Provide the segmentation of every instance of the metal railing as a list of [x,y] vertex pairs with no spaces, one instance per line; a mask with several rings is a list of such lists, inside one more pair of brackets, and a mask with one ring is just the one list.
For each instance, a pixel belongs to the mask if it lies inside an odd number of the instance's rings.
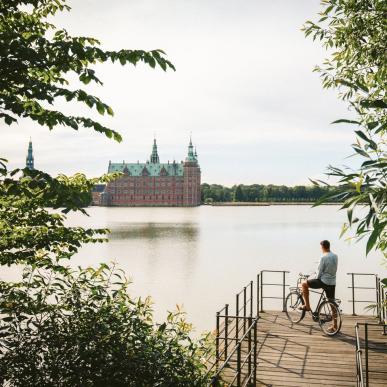
[[[356,347],[356,371],[357,387],[369,387],[370,381],[370,373],[373,373],[370,369],[369,362],[369,329],[373,327],[382,328],[384,333],[386,329],[386,324],[368,323],[356,323],[355,327]],[[364,327],[364,354],[361,344],[360,331],[360,327]],[[376,349],[387,351],[385,342]],[[375,342],[373,345],[373,349],[375,349]]]
[[357,386],[360,387],[364,387],[363,367],[362,358],[362,351],[360,343],[359,332],[359,326],[357,323],[355,327],[356,347],[356,372]]
[[[264,299],[282,299],[282,311],[285,311],[286,287],[290,286],[286,284],[286,275],[290,271],[281,270],[283,271],[275,270],[261,270],[257,277],[257,316],[259,313],[264,311],[263,306]],[[282,297],[274,296],[265,296],[263,290],[265,286],[282,286]],[[273,273],[281,274],[281,283],[264,282],[264,274]]]
[[[230,305],[226,304],[223,308],[216,313],[216,336],[215,340],[216,348],[216,362],[219,363],[222,359],[220,348],[224,347],[224,357],[227,358],[229,344],[234,340],[239,338],[241,333],[245,334],[248,327],[248,322],[247,317],[253,318],[254,294],[254,284],[251,280],[240,292],[235,295],[235,314],[230,315]],[[236,317],[235,322],[235,326],[231,331],[230,324],[230,320],[232,316]]]
[[[355,316],[357,315],[356,310],[356,303],[367,303],[370,305],[375,305],[376,313],[380,323],[386,322],[387,317],[386,298],[387,300],[386,288],[381,281],[378,275],[371,273],[346,273],[351,276],[351,285],[347,288],[351,289],[352,299],[348,301],[352,304],[352,315]],[[356,290],[371,290],[375,291],[375,299],[373,300],[356,299]],[[357,277],[372,277],[372,286],[356,286],[355,281]]]
[[384,334],[387,334],[386,323],[387,325],[387,287],[383,284],[381,279],[379,278],[378,277],[377,291],[377,295],[378,315],[379,321],[384,327]]
[[[258,317],[254,318],[250,317],[223,315],[219,315],[219,318],[223,318],[231,321],[232,329],[237,331],[237,322],[247,320],[246,324],[247,326],[246,331],[240,336],[230,337],[227,339],[235,343],[227,353],[226,347],[221,350],[219,354],[220,358],[225,358],[221,366],[217,361],[209,370],[210,373],[215,367],[215,373],[211,379],[210,386],[214,387],[219,385],[219,382],[222,381],[222,386],[234,386],[238,387],[247,386],[255,386],[257,378],[257,345],[258,347],[257,333]],[[221,379],[227,373],[227,381]]]
[[[260,312],[263,312],[263,305],[264,299],[278,299],[282,300],[282,310],[284,310],[286,294],[286,275],[289,271],[263,270],[257,274],[256,292],[256,301],[254,294],[254,281],[250,281],[240,292],[235,295],[235,305],[226,304],[223,308],[216,313],[215,358],[207,373],[215,373],[211,382],[211,386],[215,385],[226,371],[229,373],[235,372],[233,376],[227,375],[228,385],[233,386],[242,386],[250,384],[254,385],[256,376],[256,357],[255,352],[258,344],[256,331]],[[282,297],[264,295],[264,287],[271,287],[279,285],[282,289]],[[274,275],[281,275],[281,281],[275,282],[264,282],[268,277],[269,273],[274,273]],[[247,352],[244,348],[244,342],[246,342]]]

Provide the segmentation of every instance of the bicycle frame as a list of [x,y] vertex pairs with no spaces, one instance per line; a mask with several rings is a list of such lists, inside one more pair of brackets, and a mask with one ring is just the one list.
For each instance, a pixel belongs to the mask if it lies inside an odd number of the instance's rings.
[[[318,302],[314,311],[311,311],[311,313],[314,317],[316,315],[320,306],[322,302],[326,301],[330,301],[329,300],[326,296],[325,290],[323,288],[321,292],[313,289],[309,288],[309,292],[315,293],[320,295],[319,301]],[[301,295],[302,297],[302,290],[300,284],[301,286],[302,281],[307,279],[309,277],[304,276],[300,276],[297,281],[297,285],[296,289]],[[337,304],[338,307],[341,302],[341,300],[334,298],[336,299],[332,299],[333,302]],[[292,287],[290,287],[290,290],[295,289]]]
[[317,291],[308,289],[310,292],[315,293],[320,295],[319,301],[318,302],[314,311],[311,310],[311,313],[313,317],[313,319],[315,319],[315,315],[316,317],[320,306],[322,302],[327,301],[327,296],[326,298],[325,292],[323,289],[322,292]]

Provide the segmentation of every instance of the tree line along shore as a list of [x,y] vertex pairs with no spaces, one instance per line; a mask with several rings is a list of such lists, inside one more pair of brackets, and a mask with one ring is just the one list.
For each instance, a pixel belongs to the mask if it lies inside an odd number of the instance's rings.
[[286,203],[309,204],[315,202],[331,192],[333,187],[327,187],[311,185],[309,186],[299,185],[295,186],[275,185],[263,185],[259,184],[245,185],[242,184],[229,187],[217,184],[209,184],[205,183],[201,185],[201,199],[203,204],[222,205],[268,205],[281,203],[282,204]]

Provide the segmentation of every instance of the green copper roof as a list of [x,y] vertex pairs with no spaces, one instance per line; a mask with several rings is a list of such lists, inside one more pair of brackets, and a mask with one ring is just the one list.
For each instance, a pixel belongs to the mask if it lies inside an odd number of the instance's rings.
[[[125,163],[124,161],[121,163],[109,163],[108,173],[119,172],[126,173],[132,176],[159,176],[164,174],[167,176],[183,176],[184,172],[184,167],[183,163],[160,163],[157,147],[156,139],[154,139],[150,160],[146,163]],[[185,160],[190,163],[197,162],[197,153],[193,146],[191,137],[188,148],[188,154]]]
[[[131,176],[141,176],[145,175],[152,176],[160,176],[164,168],[167,176],[183,176],[183,164],[173,163],[109,163],[108,173],[117,172],[122,172],[127,173]],[[127,172],[124,170],[127,169]]]

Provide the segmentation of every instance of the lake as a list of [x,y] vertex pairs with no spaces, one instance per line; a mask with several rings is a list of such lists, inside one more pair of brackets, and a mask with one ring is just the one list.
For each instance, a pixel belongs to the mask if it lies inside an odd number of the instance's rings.
[[260,207],[220,207],[204,206],[193,208],[140,208],[92,207],[88,209],[90,217],[72,213],[68,218],[68,224],[111,229],[110,243],[85,246],[74,259],[74,263],[85,266],[115,260],[133,281],[131,287],[133,296],[152,296],[157,320],[166,316],[166,311],[175,309],[176,304],[183,305],[189,319],[199,331],[213,329],[215,322],[215,312],[225,304],[234,300],[234,294],[255,277],[257,272],[263,269],[290,270],[289,283],[293,285],[299,272],[313,272],[320,257],[320,240],[329,239],[332,244],[332,249],[339,257],[337,296],[342,299],[344,311],[349,312],[349,279],[346,272],[382,273],[382,256],[374,253],[365,258],[364,243],[349,243],[338,237],[346,215],[338,206],[323,206],[312,209],[308,206],[286,205]]

